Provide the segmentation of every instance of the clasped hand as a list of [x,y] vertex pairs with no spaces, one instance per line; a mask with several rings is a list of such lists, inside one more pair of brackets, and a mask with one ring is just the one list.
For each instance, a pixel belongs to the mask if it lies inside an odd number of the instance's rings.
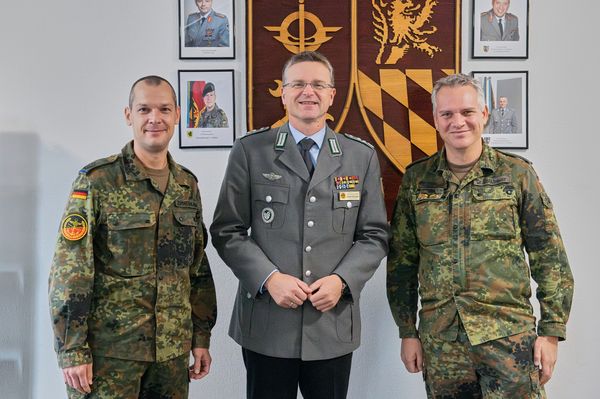
[[334,274],[322,278],[309,285],[297,278],[280,272],[275,272],[266,280],[265,287],[269,292],[271,296],[278,305],[285,308],[295,308],[302,305],[308,299],[316,309],[322,312],[328,311],[337,305],[342,293],[342,281],[340,277]]

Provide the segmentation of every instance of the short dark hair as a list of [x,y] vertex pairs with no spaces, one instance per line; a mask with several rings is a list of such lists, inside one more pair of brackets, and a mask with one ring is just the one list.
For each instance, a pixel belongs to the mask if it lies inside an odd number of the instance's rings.
[[318,52],[314,51],[303,51],[292,56],[286,63],[283,68],[282,73],[282,80],[285,84],[285,74],[288,68],[295,64],[303,62],[318,62],[326,66],[329,71],[330,75],[331,85],[334,85],[334,73],[332,65],[328,59],[322,54]]
[[177,105],[177,98],[173,87],[170,82],[163,78],[159,76],[155,75],[150,75],[140,78],[134,82],[130,90],[129,99],[129,108],[132,108],[133,104],[134,96],[134,89],[139,83],[144,82],[151,86],[158,86],[163,83],[166,83],[170,88],[173,99],[175,105]]

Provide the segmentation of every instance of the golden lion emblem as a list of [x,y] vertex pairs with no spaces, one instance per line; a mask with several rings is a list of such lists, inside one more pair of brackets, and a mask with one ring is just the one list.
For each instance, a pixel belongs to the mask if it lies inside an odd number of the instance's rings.
[[428,36],[436,32],[437,26],[425,27],[434,13],[434,7],[438,4],[438,0],[426,0],[424,4],[414,4],[412,0],[394,0],[390,1],[384,0],[372,0],[373,12],[374,39],[381,45],[376,61],[377,64],[381,64],[383,59],[385,64],[394,64],[406,54],[411,47],[418,49],[433,58],[434,54],[442,50],[438,47],[427,43]]

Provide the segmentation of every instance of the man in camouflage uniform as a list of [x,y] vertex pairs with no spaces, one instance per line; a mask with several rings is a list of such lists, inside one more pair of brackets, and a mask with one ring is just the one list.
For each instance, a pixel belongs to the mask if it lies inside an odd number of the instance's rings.
[[[132,127],[134,139],[119,154],[95,161],[82,169],[74,183],[62,222],[49,280],[49,300],[59,365],[62,369],[70,398],[188,398],[188,380],[201,378],[209,372],[211,358],[208,350],[211,330],[216,318],[215,290],[208,262],[204,255],[205,237],[200,196],[195,175],[175,162],[168,152],[168,145],[180,115],[173,88],[165,79],[150,75],[135,82],[131,90],[129,106],[125,110],[126,122]],[[190,350],[194,358],[194,364],[188,369]]]
[[[573,280],[551,203],[530,163],[522,158],[492,149],[482,142],[481,135],[488,116],[481,87],[477,81],[467,75],[451,75],[436,82],[432,96],[435,125],[444,143],[444,148],[438,153],[409,165],[400,188],[393,217],[387,279],[388,299],[402,339],[401,357],[409,373],[423,371],[428,398],[545,398],[542,385],[550,379],[557,356],[557,342],[565,339],[567,322],[573,293]],[[541,308],[541,316],[535,333],[536,322],[529,299],[531,295],[530,274],[538,284],[537,295]],[[418,332],[415,326],[418,295],[422,298]],[[528,264],[523,249],[528,253]]]
[[228,128],[228,120],[224,111],[216,105],[216,98],[215,87],[213,83],[209,82],[204,86],[203,93],[203,99],[205,104],[205,108],[201,113],[199,127],[202,128]]

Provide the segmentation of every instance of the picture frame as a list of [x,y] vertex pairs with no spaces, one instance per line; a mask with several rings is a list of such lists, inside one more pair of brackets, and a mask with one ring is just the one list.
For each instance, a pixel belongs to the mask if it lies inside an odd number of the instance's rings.
[[235,0],[179,0],[179,59],[235,59],[235,37],[234,32],[235,10]]
[[179,129],[179,148],[225,148],[232,147],[235,137],[235,115],[234,70],[178,70],[179,105],[181,110]]
[[528,71],[473,71],[472,76],[480,81],[484,90],[484,98],[489,111],[489,117],[482,136],[484,141],[492,147],[503,149],[528,149]]
[[[529,0],[474,0],[471,24],[472,28],[472,58],[505,59],[527,59],[529,46]],[[502,15],[502,28],[500,28],[497,15]]]

